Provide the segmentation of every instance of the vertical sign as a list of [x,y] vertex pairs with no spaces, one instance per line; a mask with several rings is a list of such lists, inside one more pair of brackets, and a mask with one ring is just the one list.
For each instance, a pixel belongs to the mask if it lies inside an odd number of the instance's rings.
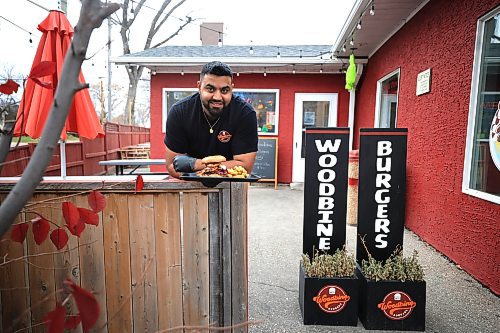
[[304,191],[303,238],[303,253],[308,253],[311,257],[316,250],[332,254],[335,250],[343,247],[345,243],[346,229],[347,189],[349,141],[349,128],[305,128],[306,147]]
[[[390,257],[398,245],[403,247],[403,240],[405,209],[406,178],[407,140],[407,129],[399,128],[386,129],[376,128],[360,129],[359,169],[358,208],[358,232],[356,261],[361,264],[362,260],[368,258],[367,250],[377,260],[383,261]],[[365,245],[363,245],[361,238],[363,238]]]

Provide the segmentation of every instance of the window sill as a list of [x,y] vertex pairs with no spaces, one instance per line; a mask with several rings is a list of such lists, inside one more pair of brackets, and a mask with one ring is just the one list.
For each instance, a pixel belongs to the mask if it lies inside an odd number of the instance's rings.
[[482,199],[491,202],[498,204],[500,204],[500,196],[495,195],[480,191],[468,188],[462,188],[462,192],[465,194]]

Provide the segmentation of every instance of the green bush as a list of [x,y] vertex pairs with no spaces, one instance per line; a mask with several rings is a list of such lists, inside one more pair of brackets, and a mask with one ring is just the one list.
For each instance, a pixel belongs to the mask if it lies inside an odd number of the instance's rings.
[[355,259],[353,255],[349,255],[345,249],[337,249],[335,253],[331,255],[329,254],[319,254],[319,251],[315,251],[311,260],[308,254],[303,254],[301,259],[305,272],[308,277],[318,277],[322,278],[341,277],[351,277],[354,275],[356,264]]
[[424,281],[424,273],[422,268],[418,261],[418,253],[415,249],[411,257],[404,257],[401,249],[399,247],[385,262],[377,261],[370,255],[368,256],[368,260],[362,260],[362,270],[365,277],[370,280],[380,281],[381,280],[412,281]]

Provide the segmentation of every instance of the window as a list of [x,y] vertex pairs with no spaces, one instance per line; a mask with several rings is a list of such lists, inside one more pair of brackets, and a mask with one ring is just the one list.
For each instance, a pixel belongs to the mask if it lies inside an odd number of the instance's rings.
[[258,133],[260,135],[278,135],[278,128],[279,110],[278,106],[279,96],[279,90],[277,89],[264,90],[258,89],[235,89],[233,94],[242,98],[243,100],[252,105],[256,112],[257,117]]
[[197,89],[191,88],[186,89],[178,88],[163,88],[163,99],[162,122],[162,132],[165,133],[166,131],[166,121],[168,112],[175,103],[197,92]]
[[396,128],[398,95],[399,81],[399,69],[383,78],[377,82],[377,95],[376,102],[375,121],[374,128]]
[[[260,135],[278,135],[278,128],[279,110],[278,106],[279,100],[279,89],[269,89],[265,90],[259,89],[236,89],[232,92],[234,96],[239,96],[248,103],[252,105],[256,112],[257,117],[258,133]],[[194,89],[165,88],[163,94],[163,108],[162,131],[165,133],[167,114],[173,104],[190,95],[196,92],[198,90]]]
[[498,123],[494,124],[494,119],[500,120],[500,6],[479,20],[477,30],[469,113],[463,182],[462,187],[464,192],[493,202],[500,203],[500,132]]

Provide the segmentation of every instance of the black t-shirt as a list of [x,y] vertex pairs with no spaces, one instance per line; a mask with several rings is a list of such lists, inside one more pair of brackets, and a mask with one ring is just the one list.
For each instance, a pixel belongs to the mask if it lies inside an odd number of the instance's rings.
[[[235,155],[258,151],[257,119],[255,111],[250,104],[246,103],[239,97],[233,95],[230,103],[222,112],[218,121],[213,127],[213,133],[210,133],[210,127],[204,117],[199,92],[174,104],[169,112],[166,123],[166,133],[164,142],[168,148],[174,152],[198,158],[214,155],[223,155],[228,160],[232,160]],[[209,122],[212,126],[214,121]]]

